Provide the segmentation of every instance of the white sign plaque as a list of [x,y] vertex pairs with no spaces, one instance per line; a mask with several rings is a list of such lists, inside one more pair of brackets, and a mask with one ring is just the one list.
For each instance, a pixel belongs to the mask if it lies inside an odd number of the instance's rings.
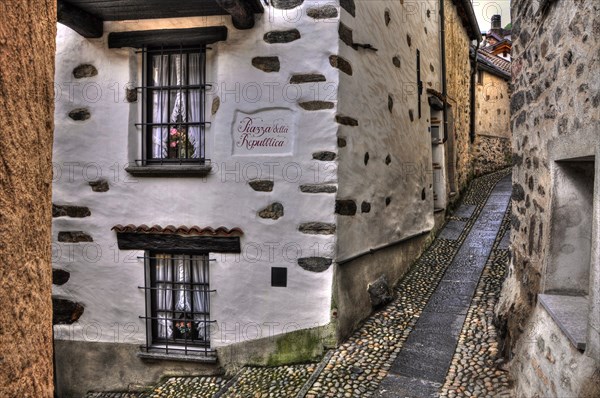
[[289,109],[280,108],[260,111],[251,114],[239,111],[236,114],[232,128],[233,148],[233,155],[288,154],[293,154],[293,143],[295,135],[296,122],[294,112]]

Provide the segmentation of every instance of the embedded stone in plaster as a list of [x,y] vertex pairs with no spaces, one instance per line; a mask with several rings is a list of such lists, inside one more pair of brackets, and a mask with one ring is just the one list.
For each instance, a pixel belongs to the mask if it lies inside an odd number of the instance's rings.
[[270,192],[272,191],[274,186],[274,182],[269,180],[253,180],[248,182],[250,183],[249,184],[252,189],[259,192]]
[[407,43],[409,47],[411,47],[412,41],[411,37],[408,33],[407,36]]
[[352,76],[353,73],[351,64],[345,59],[336,55],[330,55],[329,59],[331,66],[337,68],[343,72],[351,76]]
[[220,107],[220,97],[217,96],[213,98],[211,109],[211,114],[214,115],[218,112],[218,110]]
[[71,324],[75,322],[80,318],[84,311],[84,308],[81,304],[64,299],[52,298],[53,310],[53,325],[64,324]]
[[271,44],[284,43],[288,43],[297,40],[301,38],[300,32],[296,29],[290,29],[292,30],[278,31],[272,31],[265,33],[263,38],[265,42]]
[[278,72],[280,69],[280,62],[278,57],[274,56],[268,56],[264,57],[254,57],[252,60],[252,65],[256,68],[269,73],[274,72]]
[[326,80],[325,76],[321,74],[297,74],[292,76],[290,80],[290,84],[315,83],[313,82],[325,82]]
[[82,64],[73,69],[73,76],[77,79],[96,76],[98,73],[98,71],[96,67],[90,64]]
[[426,200],[426,192],[425,188],[423,188],[421,194],[421,198],[422,200]]
[[134,88],[126,87],[125,90],[125,97],[127,102],[129,103],[133,103],[137,102],[137,90]]
[[308,16],[314,19],[324,19],[335,18],[339,15],[336,7],[330,4],[328,4],[318,7],[308,8],[307,13]]
[[349,216],[353,216],[356,214],[357,208],[356,202],[354,200],[350,200],[346,199],[347,200],[336,200],[335,207],[335,213],[341,215]]
[[331,109],[333,109],[335,104],[333,102],[323,101],[307,101],[305,102],[301,102],[300,101],[299,106],[305,110],[312,111]]
[[311,184],[307,184],[305,185],[301,185],[300,187],[300,191],[304,193],[333,193],[337,192],[337,187],[334,185],[329,185]]
[[389,204],[391,203],[391,197],[386,197],[385,199],[385,203],[386,207],[390,205]]
[[412,109],[409,109],[409,118],[412,123],[414,120],[414,114]]
[[298,265],[304,269],[308,271],[315,272],[321,272],[325,271],[329,268],[333,261],[331,258],[319,257],[308,257],[304,258],[298,258]]
[[341,137],[338,137],[337,139],[337,143],[339,148],[342,148],[347,146],[347,142],[345,138]]
[[516,201],[523,201],[525,198],[525,192],[523,188],[520,184],[513,184],[512,191],[512,199]]
[[59,231],[58,234],[58,241],[61,242],[70,243],[89,242],[93,242],[92,237],[88,234],[84,232],[80,231]]
[[333,161],[336,157],[336,153],[329,151],[321,151],[312,154],[312,158],[316,160],[325,161]]
[[52,284],[59,286],[65,284],[70,278],[70,273],[64,270],[60,269],[52,269]]
[[369,159],[370,157],[368,152],[366,152],[364,156],[364,164],[367,165],[369,161]]
[[282,204],[278,202],[275,202],[258,212],[259,217],[266,219],[271,219],[276,220],[284,216],[284,208]]
[[389,9],[386,9],[384,13],[384,17],[385,25],[388,26],[391,21],[390,13]]
[[308,222],[300,224],[298,228],[300,232],[305,234],[320,235],[331,235],[335,234],[336,229],[336,225],[332,223],[316,222]]
[[341,41],[345,43],[345,44],[354,48],[353,33],[352,29],[347,26],[341,22],[340,22],[338,30],[339,36]]
[[80,218],[87,217],[91,215],[89,208],[84,206],[60,205],[52,204],[52,217],[67,217]]
[[105,179],[101,179],[94,181],[90,181],[89,184],[94,192],[105,192],[109,190],[109,185],[107,180]]
[[84,121],[90,118],[92,116],[87,108],[77,108],[69,112],[68,116],[72,119],[76,121]]
[[369,213],[371,210],[371,204],[369,202],[363,201],[361,204],[361,212],[364,213]]
[[378,307],[387,304],[393,300],[393,292],[388,283],[387,279],[385,275],[381,275],[378,279],[368,285],[368,289],[369,297],[372,307]]
[[271,5],[275,8],[279,9],[286,10],[292,9],[302,4],[303,4],[304,0],[271,0]]
[[336,122],[342,125],[351,126],[358,126],[358,120],[355,119],[351,117],[339,115],[336,115],[335,120],[336,118]]
[[431,72],[434,72],[435,70],[434,66],[432,66],[434,65],[430,63],[430,68]]
[[394,102],[393,98],[391,94],[389,94],[388,97],[388,109],[390,113],[393,111]]
[[401,66],[401,60],[399,56],[394,56],[392,60],[393,63],[395,67],[400,68]]
[[391,155],[388,154],[385,159],[385,164],[388,165],[391,163]]
[[340,0],[340,6],[345,10],[352,16],[354,17],[356,16],[355,9],[355,1],[353,0]]

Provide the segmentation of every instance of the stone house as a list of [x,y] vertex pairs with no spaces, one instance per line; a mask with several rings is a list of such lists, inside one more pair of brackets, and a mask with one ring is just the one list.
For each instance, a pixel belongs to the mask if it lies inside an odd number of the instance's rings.
[[73,0],[59,3],[59,27],[57,40],[53,207],[54,306],[57,389],[61,396],[75,396],[91,389],[112,390],[144,386],[165,374],[204,374],[247,364],[270,365],[311,360],[345,338],[380,303],[430,241],[448,205],[469,180],[470,84],[473,74],[469,56],[470,41],[482,39],[469,0],[387,2],[273,0],[269,2],[226,0],[163,2]]
[[514,157],[511,252],[513,257],[497,311],[505,339],[505,352],[516,390],[515,396],[600,397],[600,199],[600,171],[598,159],[600,155],[600,80],[599,49],[600,7],[596,1],[535,1],[513,0],[512,5],[513,33],[514,38],[512,60],[513,91],[511,101]]
[[[509,167],[512,163],[512,156],[510,122],[510,61],[494,50],[494,44],[490,44],[491,34],[498,35],[493,28],[486,36],[486,40],[477,51],[477,70],[475,102],[475,128],[472,149],[472,162],[474,174],[478,176],[505,167]],[[500,29],[504,37],[503,42],[507,47],[510,55],[511,44],[510,39],[505,36],[506,31]],[[500,24],[500,15],[492,17],[492,26]]]

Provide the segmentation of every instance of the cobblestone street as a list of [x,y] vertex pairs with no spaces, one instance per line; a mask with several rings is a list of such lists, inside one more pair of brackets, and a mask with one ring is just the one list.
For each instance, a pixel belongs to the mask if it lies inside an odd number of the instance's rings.
[[[493,321],[494,311],[507,270],[509,258],[508,247],[509,218],[506,206],[510,192],[509,170],[503,170],[474,180],[459,207],[450,218],[444,229],[395,288],[396,300],[366,320],[346,342],[326,354],[320,363],[264,368],[246,367],[230,379],[215,377],[174,377],[165,380],[150,391],[142,393],[89,393],[86,398],[118,398],[213,397],[242,398],[275,397],[291,398],[350,397],[426,397],[496,397],[510,396],[507,374],[497,367],[498,346]],[[444,283],[463,282],[463,272],[471,272],[466,284],[467,290],[444,292]],[[469,241],[483,242],[474,253]],[[482,262],[478,269],[468,267],[476,261]],[[456,307],[456,311],[445,311],[448,306]],[[439,329],[447,338],[438,338]],[[438,350],[436,340],[443,340]]]

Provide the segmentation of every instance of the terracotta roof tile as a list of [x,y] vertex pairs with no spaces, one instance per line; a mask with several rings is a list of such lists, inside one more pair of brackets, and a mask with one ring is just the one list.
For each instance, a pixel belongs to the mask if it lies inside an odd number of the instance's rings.
[[167,234],[188,235],[211,236],[239,236],[243,235],[243,232],[240,228],[236,227],[229,229],[225,227],[221,226],[215,229],[211,227],[205,227],[203,228],[195,225],[190,227],[182,226],[176,227],[172,225],[168,225],[164,227],[157,225],[150,227],[144,224],[138,226],[131,224],[125,226],[118,224],[111,228],[118,233],[152,233]]
[[511,72],[511,62],[500,57],[492,54],[484,50],[479,50],[478,55],[478,61],[486,63],[486,64],[499,70],[510,76]]

